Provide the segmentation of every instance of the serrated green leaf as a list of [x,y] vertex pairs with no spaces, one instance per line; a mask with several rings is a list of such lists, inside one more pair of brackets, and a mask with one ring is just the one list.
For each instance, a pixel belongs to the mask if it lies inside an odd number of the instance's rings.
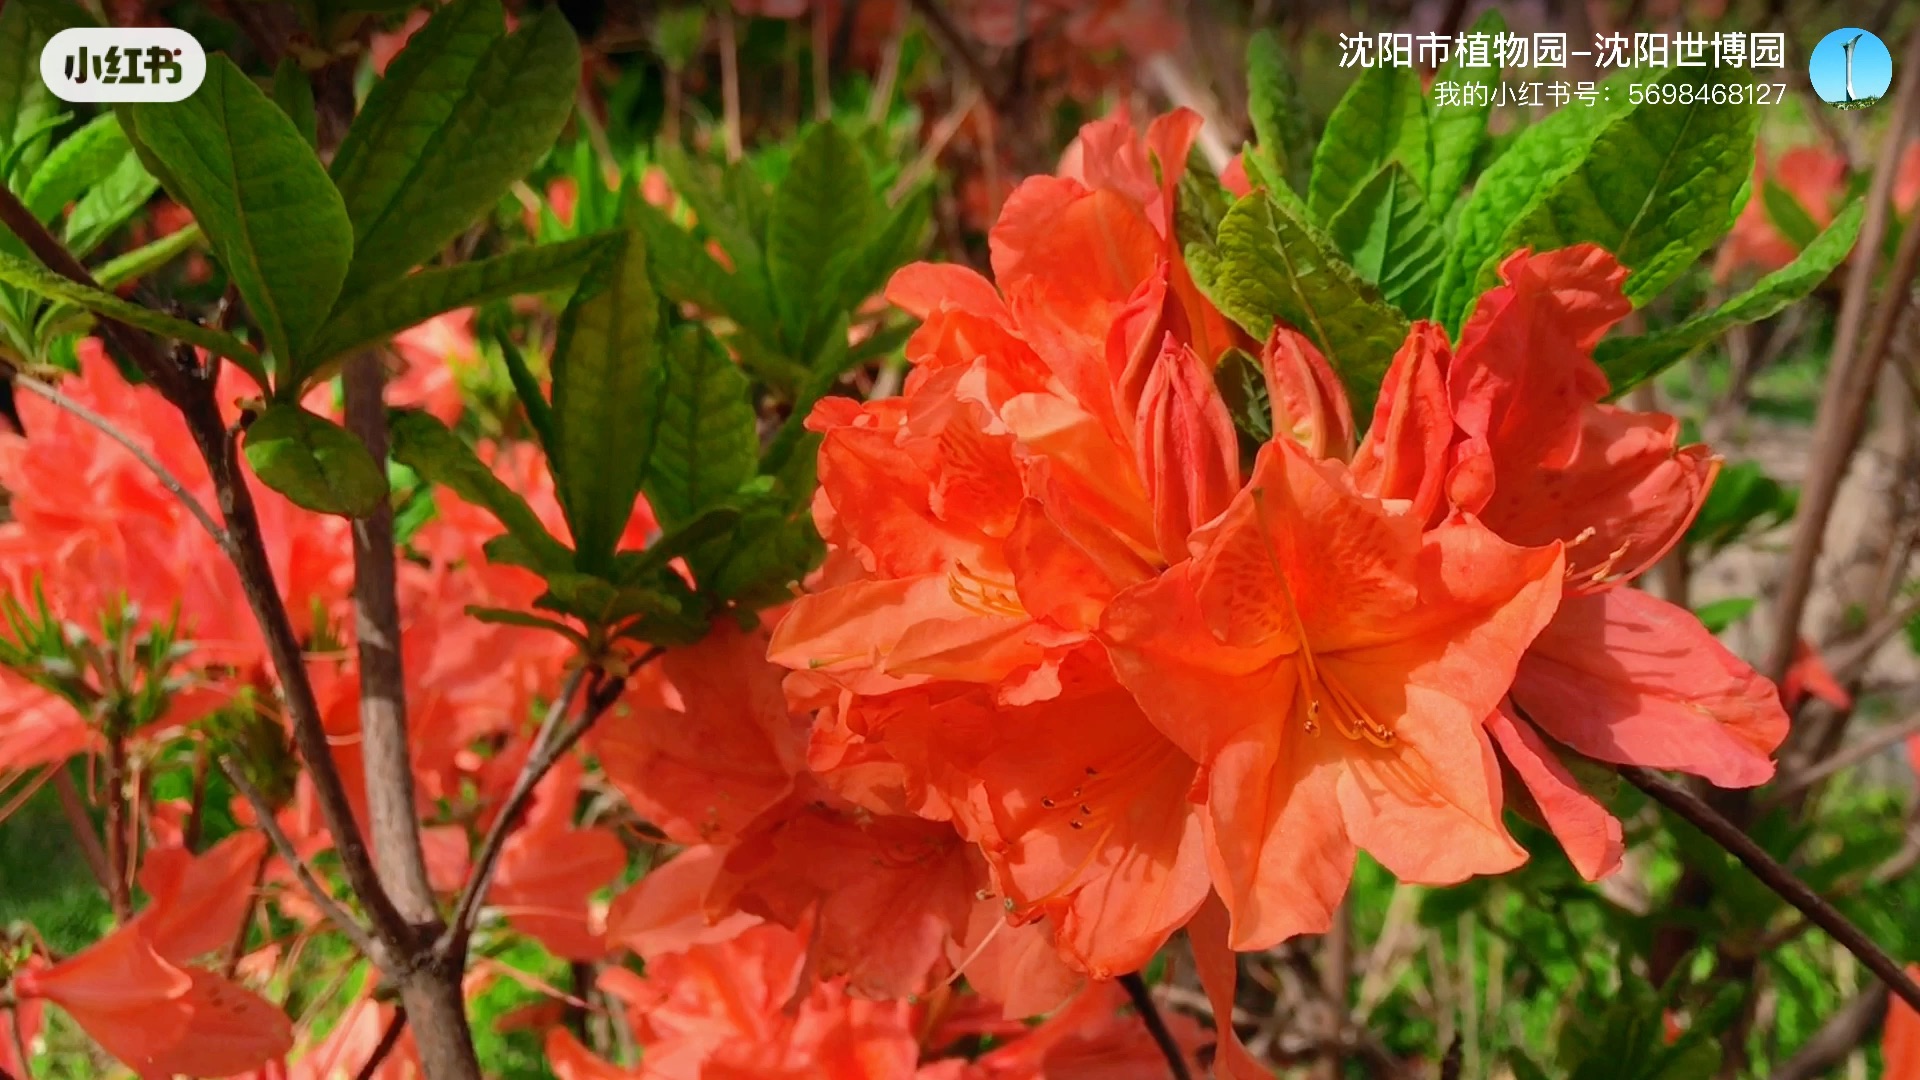
[[667,343],[665,375],[655,419],[655,444],[645,488],[651,507],[663,525],[673,529],[733,496],[757,471],[759,447],[756,420],[745,374],[702,326],[691,324],[675,328]]
[[429,268],[345,302],[326,322],[307,349],[309,372],[325,361],[386,338],[441,313],[512,296],[572,288],[610,245],[607,237],[599,235],[528,248],[448,267]]
[[653,409],[665,376],[658,343],[659,303],[649,278],[646,245],[637,233],[629,232],[620,247],[577,293],[561,317],[551,363],[553,444],[549,447],[559,498],[575,539],[580,568],[593,573],[608,566],[646,476],[654,438]]
[[1393,160],[1404,165],[1417,186],[1424,192],[1431,172],[1428,121],[1418,70],[1409,67],[1381,66],[1364,69],[1336,106],[1314,151],[1307,204],[1315,220],[1324,222],[1345,205],[1381,166]]
[[352,223],[355,255],[342,292],[349,300],[426,260],[489,208],[549,150],[570,112],[580,70],[579,46],[563,16],[552,8],[524,21],[514,33],[502,37],[503,16],[497,0],[461,0],[438,11],[411,39],[373,90],[335,157],[332,170]]
[[63,228],[64,243],[79,258],[90,254],[146,205],[161,185],[134,153],[122,158],[107,176],[84,193],[68,216]]
[[1297,191],[1305,188],[1313,155],[1312,138],[1299,88],[1275,33],[1263,28],[1249,38],[1246,54],[1248,73],[1248,110],[1257,145],[1257,152],[1271,180],[1277,179]]
[[825,550],[809,514],[788,512],[773,504],[748,511],[730,535],[714,540],[689,561],[703,593],[749,608],[785,601],[792,595],[791,589],[815,566]]
[[834,123],[820,123],[809,130],[796,150],[788,171],[776,189],[767,230],[766,263],[786,346],[801,356],[811,354],[827,321],[836,315],[844,280],[860,254],[860,244],[869,227],[873,202],[867,165],[859,149]]
[[1864,202],[1855,199],[1790,264],[1761,278],[1745,291],[1710,312],[1699,314],[1673,327],[1642,336],[1603,340],[1594,355],[1610,379],[1615,398],[1736,326],[1768,318],[1809,294],[1845,260],[1856,242],[1863,215]]
[[1630,109],[1626,80],[1637,73],[1629,68],[1603,82],[1604,92],[1595,106],[1565,106],[1523,129],[1481,175],[1461,208],[1435,296],[1434,316],[1452,331],[1457,331],[1477,293],[1473,292],[1481,266],[1508,253],[1500,244],[1510,225],[1540,196],[1541,192],[1578,167],[1608,122]]
[[305,509],[338,516],[363,517],[375,511],[389,495],[385,473],[358,438],[338,425],[292,404],[277,403],[270,406],[245,429],[244,453],[251,468],[263,483]]
[[394,412],[389,423],[393,457],[430,483],[446,487],[462,499],[491,513],[526,550],[539,567],[551,571],[572,565],[572,553],[550,534],[525,499],[499,479],[477,456],[471,447],[429,413],[408,410]]
[[854,363],[852,351],[848,347],[849,319],[843,312],[824,335],[819,353],[811,359],[807,372],[798,385],[790,413],[768,446],[759,471],[776,474],[785,467],[790,457],[800,446],[806,436],[805,421],[815,405]]
[[175,199],[191,210],[284,371],[290,369],[334,302],[352,256],[353,232],[339,194],[312,150],[286,114],[226,57],[209,56],[206,82],[184,102],[132,105],[121,116],[138,151]]
[[1442,234],[1417,186],[1399,162],[1391,162],[1379,169],[1329,224],[1329,234],[1362,278],[1378,287],[1386,300],[1411,317],[1426,315],[1440,271],[1443,248]]
[[[1436,97],[1429,100],[1432,171],[1424,192],[1431,205],[1443,211],[1455,202],[1487,137],[1487,124],[1494,96],[1489,92],[1481,102],[1471,88],[1497,86],[1503,70],[1497,65],[1467,67],[1458,49],[1435,75],[1435,86],[1448,81],[1462,88],[1462,96],[1477,103],[1441,106]],[[1488,10],[1477,19],[1468,32],[1493,36],[1507,32],[1507,23],[1498,10]]]
[[289,55],[282,58],[274,73],[271,97],[289,118],[310,146],[317,146],[317,113],[310,79],[296,59]]
[[1217,306],[1258,340],[1265,340],[1275,320],[1283,320],[1305,334],[1319,348],[1347,387],[1356,415],[1370,415],[1379,383],[1408,330],[1408,322],[1342,259],[1327,236],[1290,213],[1261,192],[1255,192],[1237,201],[1221,224],[1210,295]]
[[133,156],[131,148],[117,118],[112,113],[103,113],[59,143],[36,170],[24,193],[23,201],[41,222],[55,222],[68,203],[80,198],[88,189],[101,182],[123,161]]
[[0,253],[0,281],[43,297],[64,302],[167,338],[199,346],[238,362],[264,384],[264,375],[258,356],[242,342],[223,332],[169,316],[120,298],[111,293],[78,285],[38,265]]
[[[1527,247],[1540,252],[1588,242],[1607,248],[1630,272],[1623,291],[1637,307],[1659,293],[1727,231],[1730,206],[1751,169],[1760,111],[1752,103],[1714,104],[1710,97],[1714,84],[1745,85],[1746,74],[1734,68],[1677,68],[1656,84],[1688,87],[1696,100],[1691,104],[1649,104],[1634,109],[1605,126],[1580,164],[1549,186],[1503,234],[1496,248],[1501,254]],[[1497,278],[1497,263],[1490,260],[1478,269],[1476,293],[1492,286]]]
[[1230,348],[1223,353],[1215,369],[1215,382],[1239,432],[1257,447],[1272,437],[1272,413],[1269,390],[1259,360],[1240,348]]

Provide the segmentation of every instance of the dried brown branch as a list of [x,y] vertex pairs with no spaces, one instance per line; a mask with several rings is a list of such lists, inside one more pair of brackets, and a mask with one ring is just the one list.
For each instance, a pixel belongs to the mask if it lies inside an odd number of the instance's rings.
[[1816,1080],[1844,1061],[1867,1041],[1882,1022],[1888,1003],[1888,989],[1884,985],[1874,984],[1839,1008],[1803,1046],[1771,1074],[1771,1080]]
[[377,1074],[381,1066],[397,1046],[405,1030],[408,1019],[406,1009],[402,1006],[396,1008],[372,1053],[356,1074],[356,1080],[372,1080]]
[[65,763],[51,766],[51,782],[65,818],[84,859],[96,880],[108,896],[113,895],[106,855],[82,797],[68,772]]
[[1767,795],[1763,805],[1771,806],[1782,802],[1840,771],[1865,761],[1920,733],[1920,715],[1885,728],[1851,745],[1842,747],[1839,751],[1780,781]]

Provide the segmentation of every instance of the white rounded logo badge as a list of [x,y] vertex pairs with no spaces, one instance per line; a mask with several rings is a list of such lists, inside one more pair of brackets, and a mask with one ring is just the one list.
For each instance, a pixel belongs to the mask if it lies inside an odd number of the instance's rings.
[[60,99],[75,103],[178,102],[190,96],[204,82],[207,56],[199,43],[186,31],[168,27],[136,28],[72,28],[60,31],[49,40],[40,57],[40,71],[44,84]]

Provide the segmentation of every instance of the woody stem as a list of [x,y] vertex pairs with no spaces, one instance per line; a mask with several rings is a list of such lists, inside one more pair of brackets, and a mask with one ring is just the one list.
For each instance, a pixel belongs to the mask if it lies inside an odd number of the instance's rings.
[[1137,971],[1118,977],[1120,982],[1147,1030],[1164,1057],[1174,1080],[1191,1080],[1191,1074],[1185,1056],[1164,1020],[1148,986]]
[[1738,859],[1760,881],[1822,929],[1877,976],[1893,992],[1920,1010],[1920,987],[1899,964],[1847,918],[1836,907],[1804,883],[1741,830],[1697,796],[1659,774],[1637,766],[1619,766],[1621,776],[1698,829]]

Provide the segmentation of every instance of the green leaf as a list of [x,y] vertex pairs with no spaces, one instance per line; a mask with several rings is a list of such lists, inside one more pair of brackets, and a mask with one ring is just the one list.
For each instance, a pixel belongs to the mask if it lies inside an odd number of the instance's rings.
[[1756,461],[1741,461],[1722,468],[1686,535],[1690,543],[1708,552],[1720,550],[1757,531],[1771,528],[1791,518],[1797,508],[1798,492],[1771,479]]
[[800,142],[787,173],[776,188],[767,232],[766,255],[769,278],[787,346],[800,356],[811,354],[826,323],[836,314],[843,279],[856,259],[867,230],[873,200],[866,163],[857,146],[833,123],[820,123],[811,128]]
[[1694,614],[1710,634],[1719,634],[1746,616],[1757,603],[1754,597],[1730,597],[1700,605],[1694,609]]
[[352,255],[353,233],[340,197],[312,149],[286,114],[227,58],[209,56],[206,81],[193,96],[178,103],[131,105],[121,116],[138,150],[175,199],[191,210],[284,370],[290,370],[335,301]]
[[824,336],[821,347],[798,384],[791,410],[765,451],[760,472],[777,473],[783,469],[806,437],[805,421],[815,405],[857,361],[848,345],[849,319],[843,312]]
[[554,445],[555,438],[551,407],[539,382],[527,364],[522,354],[504,332],[495,337],[511,383],[527,415],[528,421],[543,449]]
[[[1637,307],[1659,293],[1725,233],[1731,220],[1729,208],[1752,168],[1760,109],[1750,103],[1714,104],[1710,96],[1716,84],[1745,86],[1745,73],[1731,68],[1688,68],[1671,71],[1656,86],[1677,85],[1696,96],[1693,104],[1644,104],[1608,124],[1577,167],[1550,185],[1504,233],[1496,249],[1502,254],[1526,247],[1542,252],[1585,242],[1595,243],[1613,253],[1630,272],[1623,291]],[[1495,284],[1497,261],[1491,260],[1479,267],[1476,292]]]
[[84,193],[67,217],[63,230],[65,244],[78,257],[84,257],[92,252],[146,205],[160,185],[135,153],[124,156],[107,176]]
[[675,328],[667,343],[664,383],[655,420],[656,437],[646,490],[650,505],[663,525],[672,528],[694,520],[699,514],[733,496],[756,472],[760,448],[748,377],[702,326],[690,324]]
[[[40,78],[39,61],[46,44],[55,33],[69,26],[85,25],[84,15],[61,4],[37,0],[11,0],[0,7],[0,158],[12,159],[16,169],[31,173],[45,156],[44,144],[32,146],[33,141],[47,130],[47,122],[62,110],[62,105]],[[0,182],[7,182],[11,176],[0,176]]]
[[1604,339],[1595,350],[1596,359],[1607,373],[1616,398],[1734,327],[1768,318],[1809,294],[1844,261],[1854,246],[1862,220],[1864,203],[1856,198],[1789,264],[1761,278],[1751,287],[1710,312],[1699,314],[1673,327],[1642,336]]
[[[1491,92],[1480,103],[1442,106],[1430,98],[1430,139],[1433,170],[1424,191],[1433,206],[1445,209],[1456,200],[1487,137],[1487,124],[1492,105]],[[1435,86],[1448,81],[1462,88],[1462,97],[1467,97],[1475,86],[1491,89],[1498,84],[1503,69],[1494,65],[1467,67],[1458,49],[1435,75]],[[1488,10],[1477,19],[1468,32],[1493,36],[1507,32],[1507,23],[1498,10]]]
[[375,511],[388,496],[388,485],[382,466],[375,461],[358,438],[341,427],[293,404],[277,403],[270,406],[246,428],[244,451],[247,461],[262,482],[300,506],[315,512],[361,518]]
[[664,591],[635,585],[618,585],[593,575],[570,571],[563,571],[547,575],[548,593],[534,603],[538,606],[576,617],[591,626],[602,626],[638,616],[670,616],[680,613],[679,599]]
[[1595,106],[1562,107],[1524,129],[1479,177],[1462,207],[1436,293],[1434,308],[1435,317],[1456,332],[1477,294],[1474,290],[1481,266],[1510,252],[1500,244],[1508,229],[1545,189],[1578,167],[1608,122],[1629,109],[1626,78],[1635,74],[1630,68],[1602,83],[1605,91]]
[[197,225],[191,225],[113,258],[93,271],[95,279],[105,290],[111,290],[126,282],[138,279],[155,270],[202,243],[205,238]]
[[840,283],[839,295],[827,315],[837,315],[854,310],[869,297],[881,291],[894,272],[921,253],[930,217],[932,188],[923,184],[905,196],[891,209],[858,249]]
[[596,571],[609,564],[645,478],[654,435],[650,411],[663,380],[658,338],[659,303],[648,276],[646,247],[638,234],[629,232],[617,253],[581,287],[561,317],[552,362],[552,444],[548,447],[560,500],[575,539],[581,570]]
[[423,412],[395,410],[390,421],[393,457],[428,482],[449,488],[462,499],[491,513],[526,550],[541,569],[557,570],[572,566],[572,553],[550,534],[524,498],[499,479],[477,456],[471,447],[432,415]]
[[655,146],[655,160],[667,175],[675,195],[692,208],[700,230],[717,241],[732,263],[736,277],[744,281],[766,281],[766,269],[760,238],[763,230],[757,228],[728,192],[741,191],[759,182],[751,176],[751,166],[744,163],[730,167],[725,173],[694,161],[678,146],[662,142]]
[[39,221],[54,222],[69,203],[79,199],[90,188],[102,182],[122,161],[132,157],[131,148],[117,118],[112,113],[103,113],[58,144],[35,172],[22,199]]
[[513,296],[572,288],[611,244],[605,235],[596,235],[555,244],[532,247],[458,265],[426,269],[347,301],[328,319],[307,349],[309,372],[327,360],[391,336],[443,312]]
[[1393,160],[1402,163],[1420,190],[1425,190],[1431,170],[1427,114],[1418,71],[1412,67],[1382,66],[1364,69],[1334,109],[1314,153],[1307,203],[1314,219],[1324,222],[1345,205],[1381,166]]
[[0,252],[0,281],[40,296],[66,303],[150,332],[162,337],[199,346],[238,362],[264,386],[264,375],[258,356],[243,343],[224,332],[172,317],[120,298],[114,294],[81,286],[36,264]]
[[1257,191],[1237,201],[1222,223],[1218,239],[1218,268],[1213,273],[1210,295],[1218,307],[1260,341],[1267,337],[1275,320],[1282,320],[1302,331],[1320,349],[1349,390],[1356,415],[1369,415],[1381,379],[1407,333],[1408,321],[1389,305],[1334,250],[1331,239]]
[[502,37],[503,17],[498,0],[460,0],[436,12],[395,58],[385,78],[376,83],[334,159],[332,170],[351,220],[355,252],[342,294],[353,299],[429,258],[499,200],[551,147],[570,111],[580,71],[579,47],[563,16],[552,8],[523,21],[516,33]]
[[748,332],[765,342],[777,337],[777,324],[764,280],[726,269],[711,256],[701,242],[642,199],[633,203],[633,223],[645,238],[654,281],[661,294],[678,303],[691,304],[705,313],[729,318]]
[[1439,274],[1444,250],[1441,232],[1416,184],[1400,163],[1391,162],[1381,168],[1332,220],[1328,231],[1360,276],[1380,289],[1386,299],[1408,315],[1419,317],[1427,312]]
[[479,621],[492,624],[547,630],[563,636],[578,648],[584,650],[590,646],[587,638],[576,629],[564,623],[520,610],[475,605],[465,608],[467,614]]
[[1762,185],[1761,194],[1766,217],[1796,249],[1809,245],[1820,231],[1820,227],[1794,195],[1770,177]]
[[297,60],[290,55],[282,58],[274,73],[271,96],[291,120],[309,146],[317,146],[317,113],[310,79]]
[[1284,182],[1297,191],[1306,187],[1312,154],[1312,138],[1300,92],[1275,33],[1263,28],[1249,38],[1246,53],[1248,72],[1248,109],[1259,153],[1270,179]]

